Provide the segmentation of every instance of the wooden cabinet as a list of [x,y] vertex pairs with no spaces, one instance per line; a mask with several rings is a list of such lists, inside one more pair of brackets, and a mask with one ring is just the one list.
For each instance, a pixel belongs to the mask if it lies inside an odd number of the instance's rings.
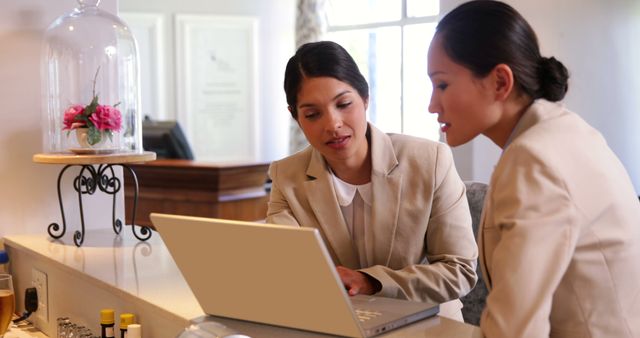
[[[139,189],[136,217],[136,224],[150,226],[149,213],[154,212],[252,221],[265,219],[266,214],[268,195],[264,188],[267,176],[268,163],[213,163],[184,160],[174,160],[165,159],[139,164],[130,164],[138,179]],[[131,223],[130,217],[134,199],[134,187],[131,175],[125,171],[125,193],[126,225]]]

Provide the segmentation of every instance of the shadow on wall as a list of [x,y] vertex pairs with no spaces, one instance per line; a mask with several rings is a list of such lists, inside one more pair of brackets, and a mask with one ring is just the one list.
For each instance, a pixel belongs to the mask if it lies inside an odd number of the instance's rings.
[[16,131],[6,134],[0,138],[0,148],[4,150],[0,162],[0,184],[3,188],[0,197],[0,204],[2,208],[0,215],[0,223],[3,224],[0,236],[11,234],[34,233],[46,233],[46,226],[52,221],[51,216],[60,214],[57,200],[56,179],[58,166],[42,165],[32,162],[32,155],[41,151],[39,124],[32,124],[33,129]]
[[42,11],[11,7],[36,7],[41,5],[13,1],[4,4],[0,16],[0,80],[4,87],[0,94],[0,102],[2,102],[2,122],[0,126],[0,182],[2,189],[0,196],[0,225],[0,236],[15,233],[32,233],[44,230],[43,217],[48,218],[57,203],[52,203],[55,191],[55,174],[52,168],[38,167],[32,161],[32,155],[41,151],[41,121],[40,60],[42,35],[46,26]]
[[[14,131],[7,135],[0,137],[0,147],[3,151],[0,160],[0,184],[3,188],[0,197],[0,224],[4,224],[0,229],[0,237],[11,234],[39,233],[46,234],[47,226],[53,222],[63,225],[57,188],[58,176],[64,165],[48,164],[40,164],[32,161],[32,155],[41,152],[41,133],[36,121],[37,129]],[[111,229],[112,196],[99,191],[92,195],[82,195],[86,229]],[[73,182],[81,167],[76,166],[66,171],[61,181],[61,191],[67,231],[63,239],[71,240],[74,231],[80,229],[80,218],[77,192],[73,189]],[[116,208],[116,217],[123,219],[123,207],[121,203]],[[116,170],[116,175],[122,178],[122,170]],[[117,197],[118,201],[122,202],[122,190]]]

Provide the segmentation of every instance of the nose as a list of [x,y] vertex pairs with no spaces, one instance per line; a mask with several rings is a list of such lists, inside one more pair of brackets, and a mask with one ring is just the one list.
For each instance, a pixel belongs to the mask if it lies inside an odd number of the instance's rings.
[[436,93],[433,91],[431,96],[429,105],[428,106],[428,111],[431,113],[439,113],[442,111],[440,103]]
[[324,115],[327,117],[326,120],[325,128],[330,132],[332,132],[340,129],[343,125],[343,121],[342,116],[339,112],[334,109],[330,109],[328,113],[329,114]]

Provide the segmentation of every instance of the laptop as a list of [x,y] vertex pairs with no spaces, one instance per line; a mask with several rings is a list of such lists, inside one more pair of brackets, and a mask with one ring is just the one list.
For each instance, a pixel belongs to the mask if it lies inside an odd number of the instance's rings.
[[317,229],[207,218],[151,213],[150,219],[162,238],[177,265],[205,313],[212,315],[349,337],[371,337],[437,314],[440,307],[436,304],[360,295],[353,297],[348,296],[327,250]]

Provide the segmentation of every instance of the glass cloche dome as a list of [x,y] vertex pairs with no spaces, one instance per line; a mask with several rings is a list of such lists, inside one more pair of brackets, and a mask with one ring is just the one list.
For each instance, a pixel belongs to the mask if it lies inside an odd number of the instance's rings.
[[45,153],[101,154],[112,153],[143,153],[140,105],[139,70],[136,42],[129,27],[118,17],[98,8],[99,0],[78,0],[78,7],[69,13],[56,19],[45,32],[42,56],[43,97],[45,120],[43,126],[43,148]]

